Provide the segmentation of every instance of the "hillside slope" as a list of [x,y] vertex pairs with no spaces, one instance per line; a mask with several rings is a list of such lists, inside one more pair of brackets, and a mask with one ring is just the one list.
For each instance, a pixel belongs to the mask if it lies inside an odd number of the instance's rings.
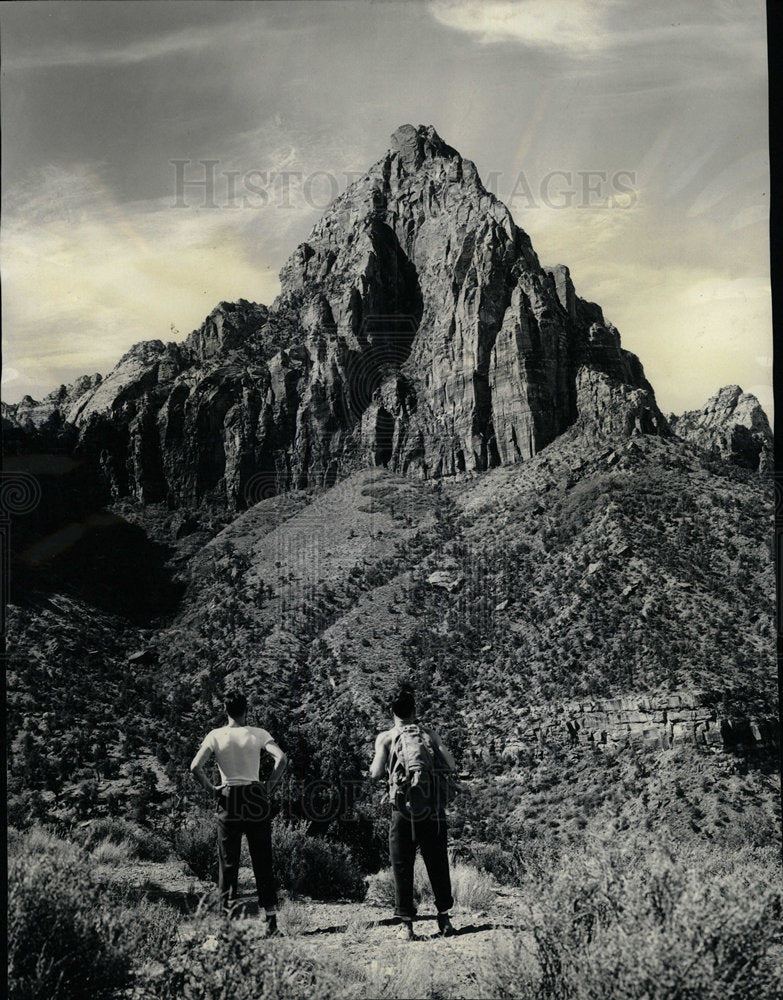
[[[261,501],[226,525],[196,526],[169,546],[172,582],[182,594],[173,616],[143,626],[98,612],[81,596],[33,594],[11,611],[12,654],[9,678],[11,816],[72,820],[113,809],[149,817],[175,800],[181,810],[198,797],[185,772],[205,730],[220,722],[224,687],[235,683],[249,691],[255,719],[272,730],[290,755],[289,808],[301,814],[308,782],[362,782],[375,732],[386,724],[389,691],[402,675],[415,682],[422,712],[440,729],[469,778],[452,820],[455,836],[468,844],[512,837],[578,838],[587,823],[668,826],[674,835],[775,837],[780,822],[775,743],[777,700],[773,647],[773,576],[769,534],[772,500],[765,477],[714,459],[677,438],[639,436],[620,444],[572,431],[523,464],[430,483],[376,468],[359,471],[329,490],[296,491]],[[364,789],[363,826],[338,831],[374,859],[383,857],[382,811]],[[172,513],[124,504],[122,515],[163,538]]]
[[[609,441],[589,447],[575,435],[563,437],[525,465],[494,470],[478,478],[440,484],[415,482],[378,468],[359,472],[325,494],[297,494],[260,503],[220,532],[194,559],[179,622],[199,630],[204,595],[265,633],[264,656],[271,659],[286,644],[306,658],[329,653],[335,683],[348,687],[360,703],[369,696],[380,668],[398,671],[429,656],[450,675],[481,686],[486,697],[509,698],[517,708],[547,700],[684,688],[732,690],[771,708],[774,691],[771,663],[772,565],[768,530],[772,500],[762,479],[724,465],[722,475],[706,468],[698,450],[658,438],[640,437],[614,448]],[[217,590],[214,578],[224,563],[232,565],[232,586]],[[225,630],[226,651],[241,657],[244,639]],[[213,614],[208,628],[220,628]]]

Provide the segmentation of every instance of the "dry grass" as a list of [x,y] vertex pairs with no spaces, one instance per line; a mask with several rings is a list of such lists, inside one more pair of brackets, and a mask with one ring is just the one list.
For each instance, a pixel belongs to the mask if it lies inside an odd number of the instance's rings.
[[9,856],[19,853],[28,853],[32,855],[48,855],[53,854],[64,860],[69,857],[73,860],[82,855],[78,846],[63,839],[47,826],[36,825],[23,832],[12,827],[8,828],[8,848]]
[[[497,897],[496,884],[490,876],[471,865],[456,860],[450,855],[450,865],[452,892],[456,906],[464,910],[473,912],[486,910],[492,906]],[[366,902],[378,906],[393,907],[395,899],[393,875],[391,869],[386,869],[366,878],[368,887]],[[414,901],[431,903],[433,897],[429,880],[423,860],[418,856],[414,868]]]
[[362,942],[366,940],[368,932],[377,927],[377,922],[368,919],[360,913],[354,913],[349,918],[346,924],[344,935],[344,939],[349,942]]
[[783,994],[783,935],[779,918],[783,908],[783,889],[776,852],[748,849],[739,853],[730,849],[694,845],[672,851],[667,843],[639,839],[618,844],[608,839],[563,858],[562,866],[536,888],[529,887],[530,934],[518,933],[484,965],[479,995],[486,998],[519,998],[523,1000],[630,1000],[639,996],[655,1000],[678,997],[706,1000],[775,1000]]
[[375,1000],[411,1000],[416,997],[425,1000],[436,1000],[452,995],[452,985],[434,971],[432,957],[425,949],[415,944],[398,947],[387,946],[373,959],[365,972],[359,997]]
[[495,902],[497,897],[496,884],[490,875],[464,863],[452,861],[451,868],[452,890],[456,905],[464,910],[478,912],[490,909]]
[[287,901],[278,914],[278,924],[281,930],[286,936],[293,937],[299,936],[310,930],[313,925],[312,905],[298,902]]
[[395,906],[394,883],[391,869],[387,868],[366,877],[367,893],[364,901],[369,905],[387,908]]
[[96,864],[115,866],[130,863],[133,853],[133,845],[127,841],[118,843],[106,839],[98,842],[90,851],[90,856]]

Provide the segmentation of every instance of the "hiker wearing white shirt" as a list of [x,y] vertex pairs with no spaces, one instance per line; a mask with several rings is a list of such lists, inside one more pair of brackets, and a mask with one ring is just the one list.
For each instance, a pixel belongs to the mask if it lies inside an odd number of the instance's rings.
[[[277,898],[273,867],[269,797],[284,773],[287,760],[286,755],[265,729],[247,725],[247,699],[242,692],[232,692],[226,697],[225,706],[229,724],[208,733],[191,764],[191,771],[198,782],[216,797],[218,808],[218,826],[217,837],[219,868],[219,889],[225,911],[230,912],[231,897],[235,897],[242,835],[246,835],[255,878],[259,904],[266,914],[268,937],[277,934]],[[274,759],[274,769],[268,783],[259,781],[260,755],[265,749]],[[214,753],[222,782],[215,786],[206,775],[204,766]]]

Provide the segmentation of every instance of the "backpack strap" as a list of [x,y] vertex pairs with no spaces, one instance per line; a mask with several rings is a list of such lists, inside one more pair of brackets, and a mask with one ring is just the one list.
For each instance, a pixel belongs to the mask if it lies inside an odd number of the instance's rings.
[[387,771],[390,794],[390,798],[393,804],[392,786],[394,785],[396,790],[396,782],[395,778],[401,761],[407,776],[407,767],[404,756],[400,751],[402,735],[398,730],[394,729],[392,733],[387,764]]
[[[388,797],[393,808],[401,809],[399,798],[400,794],[409,781],[409,767],[403,748],[404,730],[395,726],[392,731],[392,735],[387,766],[388,770]],[[416,838],[414,820],[411,813],[411,828],[412,838],[415,843]]]

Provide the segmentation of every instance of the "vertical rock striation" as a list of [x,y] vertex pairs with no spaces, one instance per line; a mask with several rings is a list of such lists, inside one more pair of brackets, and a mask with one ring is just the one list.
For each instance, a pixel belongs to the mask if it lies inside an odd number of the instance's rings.
[[105,379],[84,380],[37,405],[31,400],[3,410],[6,420],[15,427],[75,426],[80,450],[94,453],[114,494],[179,505],[213,502],[236,509],[286,488],[329,483],[360,465],[381,464],[407,474],[429,477],[476,471],[529,458],[575,422],[588,433],[670,433],[637,358],[622,349],[618,333],[596,306],[577,297],[567,267],[542,268],[527,236],[514,222],[507,208],[484,188],[473,163],[448,146],[431,127],[404,125],[393,134],[387,154],[337,198],[281,270],[281,293],[269,308],[247,302],[221,303],[181,345],[154,341],[134,346]]

